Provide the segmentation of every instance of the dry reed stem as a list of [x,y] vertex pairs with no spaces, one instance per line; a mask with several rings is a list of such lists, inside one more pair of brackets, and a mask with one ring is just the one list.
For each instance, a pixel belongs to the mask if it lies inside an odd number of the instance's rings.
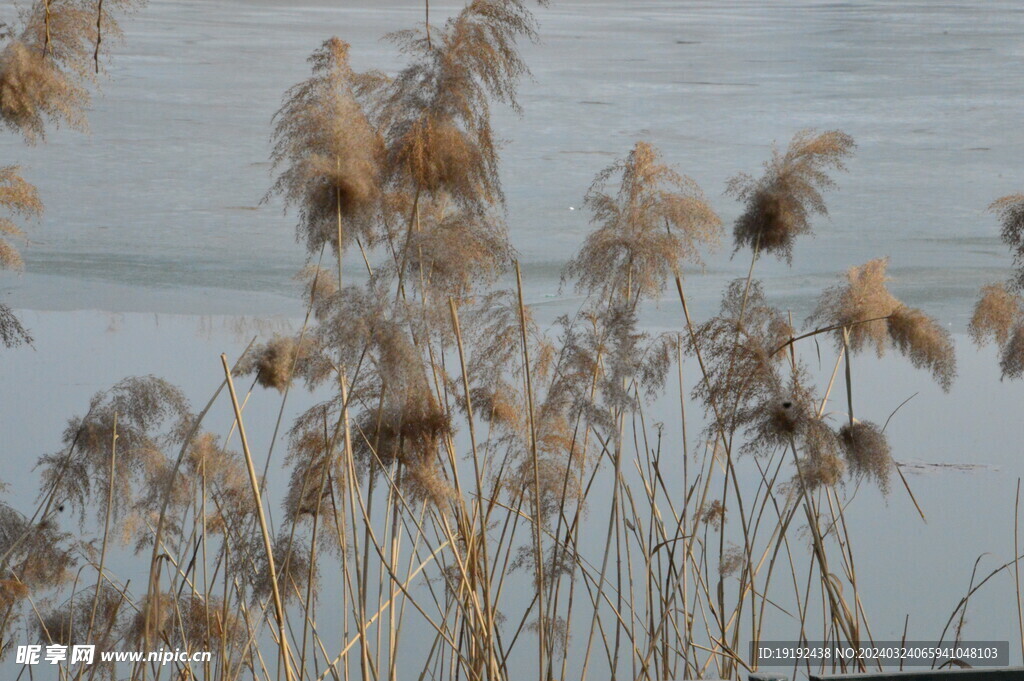
[[232,371],[225,354],[221,354],[221,359],[239,433],[259,522],[268,564],[276,618],[278,624],[279,634],[278,644],[282,655],[286,679],[290,681],[294,678],[286,628],[286,620],[281,596],[279,590],[272,543],[260,492],[260,483],[257,477],[244,429],[244,425],[232,378]]

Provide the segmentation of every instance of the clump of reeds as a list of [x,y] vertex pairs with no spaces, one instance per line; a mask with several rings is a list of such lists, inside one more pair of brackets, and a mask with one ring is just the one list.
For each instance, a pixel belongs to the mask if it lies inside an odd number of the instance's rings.
[[[515,85],[525,71],[515,41],[533,36],[533,20],[520,1],[475,0],[443,27],[396,36],[414,60],[394,78],[352,72],[345,43],[332,38],[313,55],[313,76],[289,91],[275,121],[275,189],[299,214],[299,235],[311,252],[332,246],[340,259],[337,276],[312,265],[303,272],[308,318],[298,336],[271,338],[225,374],[245,459],[198,425],[179,391],[153,377],[127,380],[93,398],[87,413],[68,424],[64,451],[44,458],[44,508],[66,504],[110,522],[132,510],[138,540],[154,542],[148,589],[130,612],[118,616],[101,557],[89,615],[129,642],[221,649],[225,659],[213,677],[348,678],[355,666],[362,678],[507,678],[527,630],[537,636],[538,679],[566,678],[569,665],[605,657],[613,676],[632,663],[637,678],[736,677],[743,666],[741,636],[762,634],[765,608],[777,608],[771,574],[788,560],[798,600],[811,605],[819,585],[826,635],[856,641],[863,621],[841,495],[845,479],[865,476],[887,491],[892,459],[881,429],[853,418],[837,432],[814,386],[796,352],[799,338],[834,333],[843,352],[893,346],[947,385],[954,371],[948,333],[887,292],[884,260],[850,270],[846,284],[827,291],[813,319],[828,325],[801,337],[753,274],[728,286],[718,313],[700,325],[691,319],[682,284],[682,267],[702,264],[701,250],[716,243],[720,222],[696,183],[672,170],[646,142],[598,175],[586,199],[596,227],[565,272],[589,297],[578,315],[559,319],[557,343],[546,337],[532,318],[522,290],[478,295],[514,262],[504,223],[490,101],[515,102]],[[747,206],[735,229],[736,244],[790,259],[794,241],[825,208],[822,194],[854,145],[843,132],[803,133],[769,162],[762,179],[737,178],[731,188]],[[288,433],[283,514],[271,531],[267,499],[280,490],[257,473],[231,376],[248,372],[263,386],[285,392],[298,377],[327,396],[302,412]],[[56,587],[67,577],[73,555],[46,510],[39,531],[20,515],[0,545],[14,579],[0,581],[0,603],[19,606],[35,588]],[[672,361],[678,361],[680,397],[691,386],[710,419],[703,459],[689,451],[685,402],[680,400],[681,450],[663,448],[661,424],[648,421],[647,403],[662,395]],[[686,331],[652,336],[638,327],[640,305],[661,295],[670,279],[677,281]],[[318,586],[329,569],[339,590],[343,647],[335,659],[318,630]],[[407,620],[423,617],[436,639],[422,659],[409,660],[401,643]],[[801,509],[814,542],[808,577],[790,547],[790,524]],[[81,598],[43,616],[59,638],[83,630]],[[361,248],[369,279],[342,288],[340,254],[352,240]],[[587,510],[607,511],[604,544],[590,542]],[[50,572],[32,574],[36,541],[51,547]],[[998,331],[1007,312],[991,304],[977,328]],[[739,482],[742,465],[761,480],[752,502]],[[262,653],[270,640],[282,651],[275,671]],[[589,637],[573,636],[580,617],[591,620]],[[853,612],[842,595],[842,580],[854,587]],[[799,615],[802,635],[812,616]]]
[[598,227],[588,235],[578,254],[566,267],[562,278],[575,279],[579,289],[589,291],[610,290],[630,301],[634,296],[645,297],[662,292],[669,277],[680,275],[684,264],[702,265],[702,249],[715,247],[719,243],[721,222],[695,181],[680,174],[662,161],[660,154],[650,143],[638,142],[625,159],[619,160],[598,174],[585,198],[585,205],[593,212],[592,223]]
[[797,132],[784,154],[773,148],[772,158],[766,162],[764,174],[758,180],[746,174],[739,174],[730,180],[728,191],[746,205],[744,211],[734,225],[734,238],[736,250],[745,247],[774,254],[791,262],[794,242],[798,236],[811,233],[811,218],[814,214],[827,215],[827,210],[821,191],[835,187],[835,182],[828,174],[828,170],[845,170],[844,162],[855,147],[853,139],[839,130],[817,133],[811,129]]

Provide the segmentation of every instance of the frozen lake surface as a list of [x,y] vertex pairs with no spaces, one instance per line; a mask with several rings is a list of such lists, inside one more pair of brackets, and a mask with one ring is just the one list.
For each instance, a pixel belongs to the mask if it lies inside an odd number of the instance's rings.
[[[890,254],[897,294],[961,328],[979,285],[1002,278],[1007,259],[994,219],[983,211],[993,198],[1024,189],[1019,162],[1024,152],[1019,115],[1024,106],[1023,8],[1017,3],[895,2],[605,2],[562,0],[537,10],[541,41],[524,49],[534,77],[522,85],[523,116],[497,108],[496,132],[504,139],[503,170],[512,240],[520,254],[533,300],[557,297],[559,268],[580,244],[588,228],[586,212],[575,210],[595,174],[639,139],[648,140],[702,186],[728,224],[739,205],[722,195],[727,179],[738,171],[757,172],[774,140],[784,144],[799,128],[844,129],[860,146],[839,191],[830,195],[831,221],[818,220],[817,237],[799,242],[792,269],[765,260],[759,272],[775,281],[774,292],[806,301],[839,271],[874,257]],[[293,276],[305,257],[293,237],[293,223],[276,202],[258,207],[271,181],[268,163],[270,120],[286,88],[307,76],[306,56],[332,33],[352,43],[354,67],[394,70],[403,64],[394,47],[378,37],[422,20],[420,2],[269,2],[160,0],[125,22],[127,43],[118,48],[91,117],[91,136],[59,131],[44,145],[28,149],[10,134],[2,139],[5,163],[20,162],[47,202],[44,222],[32,228],[26,276],[0,278],[6,303],[19,308],[295,314]],[[697,303],[715,301],[725,281],[746,271],[726,246],[688,286]],[[455,10],[451,2],[433,6],[435,19]]]

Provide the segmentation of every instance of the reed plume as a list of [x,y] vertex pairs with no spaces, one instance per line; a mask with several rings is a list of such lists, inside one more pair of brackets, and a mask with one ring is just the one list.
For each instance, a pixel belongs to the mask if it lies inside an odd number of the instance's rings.
[[359,95],[365,89],[372,89],[376,76],[355,73],[349,63],[349,44],[331,37],[309,58],[313,76],[286,91],[282,108],[274,116],[272,164],[275,170],[282,169],[268,195],[278,194],[283,197],[286,208],[298,207],[297,238],[305,244],[308,251],[314,253],[327,243],[339,254],[357,237],[364,243],[373,243],[375,206],[380,193],[382,141],[367,116]]
[[5,347],[10,348],[25,344],[31,344],[33,339],[9,306],[0,303],[0,343]]
[[[119,590],[110,584],[104,583],[97,594],[95,588],[85,591],[43,615],[38,625],[40,639],[47,643],[53,643],[68,646],[85,643],[92,623],[92,637],[88,642],[104,647],[116,645],[120,632],[120,617],[125,597]],[[96,614],[94,619],[93,614],[94,601],[96,605]]]
[[470,295],[474,288],[491,284],[510,268],[514,255],[514,250],[508,241],[507,228],[503,220],[492,211],[483,214],[463,208],[454,208],[443,202],[433,201],[421,211],[419,228],[410,237],[408,248],[410,269],[423,278],[427,293],[435,290],[445,304],[449,296],[461,301]]
[[[347,487],[347,473],[341,453],[338,432],[341,418],[340,407],[335,400],[312,406],[297,418],[289,433],[289,451],[286,462],[292,469],[284,504],[284,510],[287,518],[296,523],[312,518],[331,509],[333,504],[344,497]],[[336,542],[342,541],[333,523],[327,523],[324,527]]]
[[888,492],[890,475],[895,464],[892,460],[888,442],[883,432],[876,424],[866,421],[858,421],[851,424],[846,424],[839,430],[839,439],[842,445],[846,461],[855,474],[872,479],[884,494]]
[[1011,283],[1014,289],[1019,291],[1024,288],[1024,194],[1012,194],[1000,198],[989,205],[989,211],[996,215],[1001,224],[1001,239],[1010,250],[1013,257],[1013,264],[1016,270],[1011,277]]
[[[275,335],[272,339],[254,349],[243,358],[236,370],[240,375],[255,374],[256,380],[262,387],[275,389],[282,393],[291,384],[297,364],[306,362],[313,349],[313,342],[307,338],[299,339],[289,336]],[[303,369],[298,366],[300,374]]]
[[730,283],[723,296],[719,314],[697,327],[694,334],[694,343],[687,343],[688,354],[701,353],[706,367],[706,380],[700,382],[693,390],[694,399],[702,402],[708,415],[718,414],[709,427],[709,438],[715,438],[720,428],[729,432],[764,419],[764,410],[774,403],[794,402],[793,398],[780,395],[784,380],[779,370],[787,358],[785,353],[776,351],[794,334],[792,327],[783,312],[768,303],[762,282],[737,279]]
[[[288,604],[303,597],[311,576],[315,591],[318,573],[315,564],[311,572],[309,549],[296,540],[286,531],[277,536],[273,544],[273,554],[275,558],[277,585],[283,601]],[[252,588],[252,602],[256,603],[269,601],[273,592],[273,583],[267,554],[262,545],[262,539],[254,536],[251,545],[245,549],[246,558],[235,565],[241,574],[248,575]]]
[[696,182],[663,163],[659,152],[649,143],[639,141],[625,158],[619,160],[598,174],[585,198],[585,205],[593,212],[592,221],[597,227],[587,238],[579,252],[566,266],[562,279],[574,278],[578,289],[589,292],[603,291],[603,295],[623,296],[627,299],[660,295],[668,278],[680,274],[684,264],[702,265],[701,249],[716,247],[719,241],[721,221],[708,203]]
[[32,521],[4,502],[0,502],[0,660],[12,649],[11,641],[16,638],[15,629],[24,622],[30,622],[30,608],[34,609],[55,590],[63,586],[73,578],[73,570],[77,563],[76,555],[80,548],[70,535],[58,529],[52,517],[39,521]]
[[[488,294],[467,310],[465,331],[471,352],[467,365],[473,409],[478,416],[500,427],[525,432],[525,397],[522,390],[521,324],[525,325],[526,335],[531,345],[532,371],[539,381],[550,375],[553,347],[540,330],[529,308],[524,308],[522,321],[515,291],[499,290]],[[464,396],[459,395],[460,402],[465,406]]]
[[490,124],[490,98],[504,102],[517,109],[516,90],[519,79],[529,72],[518,51],[517,40],[536,36],[533,17],[520,0],[473,0],[456,16],[448,21],[442,30],[427,33],[417,30],[397,32],[388,37],[414,60],[394,78],[383,101],[382,109],[391,181],[414,192],[444,193],[467,208],[480,208],[502,200],[496,143]]
[[993,340],[999,347],[1004,347],[1009,340],[1012,331],[1022,318],[1022,299],[1018,294],[1010,292],[1004,284],[991,284],[982,288],[981,296],[975,306],[968,330],[975,343],[981,346]]
[[793,246],[797,236],[812,233],[811,219],[814,214],[828,215],[822,192],[836,186],[828,171],[845,171],[844,162],[856,146],[851,136],[837,130],[819,133],[809,129],[796,133],[784,154],[775,147],[760,179],[756,179],[746,174],[739,174],[730,180],[727,191],[746,205],[734,227],[735,251],[745,247],[770,253],[791,263]]
[[1013,194],[998,199],[989,206],[989,210],[997,215],[1001,223],[1001,239],[1010,248],[1013,259],[1014,270],[1006,284],[994,284],[983,287],[969,326],[969,331],[975,343],[981,346],[994,339],[1000,350],[1000,366],[1002,379],[1016,379],[1024,376],[1024,299],[1020,296],[1024,286],[1024,194]]
[[71,578],[71,570],[76,564],[72,536],[60,530],[52,519],[33,522],[6,503],[0,502],[0,556],[7,556],[0,565],[3,570],[3,580],[15,580],[5,587],[7,595],[21,597],[33,592],[41,592],[63,584]]
[[1024,377],[1024,324],[1018,323],[1014,328],[1007,342],[1003,345],[1000,360],[1000,366],[1003,378],[1016,379]]
[[890,336],[898,351],[909,359],[914,367],[929,370],[937,382],[948,392],[956,375],[955,350],[950,333],[919,309],[899,305],[890,315],[887,321]]
[[35,218],[42,214],[43,206],[35,187],[23,179],[18,166],[7,166],[0,169],[0,206],[8,215],[0,218],[0,268],[20,270],[23,266],[23,259],[11,240],[25,241],[25,232],[11,218]]
[[847,343],[850,351],[855,353],[872,346],[880,358],[889,347],[895,346],[915,367],[929,369],[944,391],[948,391],[956,374],[956,361],[954,348],[949,333],[923,312],[906,306],[890,293],[886,284],[891,280],[887,274],[888,258],[879,258],[849,269],[846,274],[846,282],[826,289],[821,296],[815,312],[809,317],[809,321],[836,327],[833,334],[838,348]]
[[[166,447],[180,442],[191,423],[192,417],[187,399],[180,390],[166,381],[152,376],[126,378],[107,390],[99,392],[91,399],[87,414],[69,420],[63,436],[65,450],[39,458],[38,466],[43,470],[44,486],[55,498],[77,510],[83,522],[93,492],[101,493],[105,500],[110,481],[110,456],[115,431],[117,435],[118,469],[113,481],[112,515],[116,520],[135,503],[139,490],[135,487],[147,478],[152,482],[167,465]],[[164,490],[151,490],[155,494],[162,494]]]
[[[34,186],[24,180],[20,173],[20,167],[12,165],[0,168],[0,206],[7,214],[0,217],[0,269],[11,269],[20,270],[23,266],[23,259],[18,249],[13,242],[26,240],[26,235],[14,220],[16,218],[36,218],[42,213],[43,205]],[[9,307],[0,302],[0,345],[9,348],[24,344],[31,344],[32,338]]]
[[244,461],[239,453],[225,448],[213,433],[203,432],[194,436],[187,449],[184,464],[185,473],[193,482],[193,487],[198,489],[204,480],[211,503],[206,511],[205,530],[212,535],[224,535],[233,527],[238,527],[243,520],[250,520],[255,516],[256,510]]

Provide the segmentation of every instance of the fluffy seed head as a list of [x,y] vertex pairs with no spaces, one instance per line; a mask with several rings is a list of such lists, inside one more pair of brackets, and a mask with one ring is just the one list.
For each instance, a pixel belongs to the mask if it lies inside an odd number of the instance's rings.
[[717,530],[720,530],[724,522],[726,514],[726,509],[720,500],[714,500],[704,506],[701,510],[700,518],[702,522],[710,525]]
[[312,350],[312,342],[307,338],[303,338],[301,344],[297,339],[290,336],[276,336],[265,344],[253,349],[239,367],[237,371],[241,374],[255,373],[257,382],[265,388],[273,388],[282,393],[290,385],[295,373],[296,365],[304,361]]
[[32,338],[11,309],[0,302],[0,345],[8,348],[15,347],[22,344],[32,344]]
[[46,121],[63,122],[74,128],[81,129],[85,127],[84,109],[89,103],[88,91],[72,75],[65,72],[49,57],[45,55],[40,46],[33,46],[15,38],[9,42],[0,55],[0,116],[7,127],[22,134],[29,143],[34,143],[44,136]]
[[1024,194],[1014,194],[999,198],[989,206],[989,211],[997,216],[1001,224],[1001,237],[1003,241],[1010,249],[1013,256],[1016,271],[1011,281],[1014,287],[1019,290],[1024,289]]
[[6,609],[25,598],[29,595],[29,588],[24,582],[14,579],[5,579],[0,581],[0,608]]
[[855,474],[872,479],[876,482],[883,493],[887,493],[889,489],[889,480],[893,465],[888,442],[883,432],[876,424],[867,421],[844,425],[839,432],[839,438],[846,461]]
[[358,90],[367,77],[353,72],[348,61],[349,45],[336,38],[330,38],[308,59],[313,66],[313,76],[287,90],[282,108],[275,114],[274,147],[271,158],[275,169],[283,168],[269,194],[281,194],[287,207],[296,206],[299,213],[297,235],[310,252],[316,252],[325,244],[331,244],[337,253],[358,237],[365,243],[373,243],[373,211],[380,192],[380,167],[383,149],[379,135],[370,122],[358,97]]
[[626,158],[617,161],[597,175],[585,199],[585,204],[593,213],[592,223],[598,227],[587,238],[581,250],[565,269],[562,279],[575,278],[578,289],[590,292],[601,291],[608,296],[624,296],[628,291],[630,298],[659,295],[669,277],[681,274],[683,264],[702,265],[701,249],[717,247],[720,238],[721,222],[696,183],[664,163],[658,150],[646,142],[638,142]]
[[[826,325],[843,327],[847,330],[850,350],[855,353],[872,344],[879,356],[883,354],[890,340],[888,327],[884,318],[901,304],[889,291],[886,285],[891,279],[887,274],[888,258],[880,258],[847,269],[846,282],[826,289],[821,296],[817,308],[809,320]],[[837,346],[842,347],[843,337],[841,329],[836,332]]]
[[1018,323],[1014,328],[1008,340],[1003,347],[1000,359],[1000,366],[1003,379],[1018,379],[1024,376],[1024,323]]
[[25,232],[10,218],[14,217],[35,218],[42,214],[43,206],[35,187],[22,178],[19,166],[7,166],[0,168],[0,206],[8,215],[0,216],[0,269],[4,268],[20,270],[23,264],[22,257],[11,240],[25,241]]
[[976,344],[983,345],[993,339],[1001,348],[1008,342],[1011,332],[1021,318],[1021,301],[1019,295],[1009,292],[1004,284],[993,284],[982,287],[981,296],[976,304],[969,326],[969,333]]
[[829,131],[817,134],[812,130],[803,130],[796,134],[784,154],[773,148],[773,156],[765,165],[765,172],[759,180],[742,173],[730,180],[728,192],[745,204],[745,209],[734,225],[734,238],[736,250],[747,247],[774,254],[791,262],[793,245],[798,236],[811,233],[810,217],[814,214],[827,215],[827,210],[821,191],[835,187],[835,183],[827,173],[828,170],[845,170],[844,162],[855,146],[852,137],[840,131]]
[[949,332],[921,310],[900,305],[891,314],[887,321],[890,335],[895,346],[917,368],[928,369],[944,391],[949,391],[956,373],[956,359],[954,345]]

